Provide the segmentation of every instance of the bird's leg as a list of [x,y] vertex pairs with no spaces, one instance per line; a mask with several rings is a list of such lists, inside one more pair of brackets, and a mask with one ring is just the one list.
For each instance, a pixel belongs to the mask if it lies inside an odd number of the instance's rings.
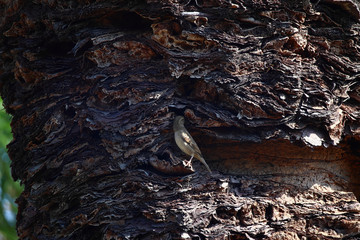
[[185,161],[185,166],[190,166],[193,158],[194,156],[194,155],[193,153],[190,159],[190,160]]

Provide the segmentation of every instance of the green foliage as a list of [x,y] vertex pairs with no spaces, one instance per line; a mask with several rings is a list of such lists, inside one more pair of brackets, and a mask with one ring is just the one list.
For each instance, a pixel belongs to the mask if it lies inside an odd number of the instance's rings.
[[6,151],[6,146],[12,138],[10,123],[11,118],[6,113],[2,106],[2,101],[0,98],[0,240],[4,239],[9,240],[13,240],[17,239],[17,236],[15,228],[15,218],[17,211],[17,206],[15,203],[15,199],[19,196],[23,189],[18,182],[14,182],[11,176],[10,164],[10,160],[8,155]]

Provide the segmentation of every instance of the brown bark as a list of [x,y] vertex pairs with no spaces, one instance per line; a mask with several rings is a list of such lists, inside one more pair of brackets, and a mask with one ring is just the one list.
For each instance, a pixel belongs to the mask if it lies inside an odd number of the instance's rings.
[[[0,88],[6,110],[13,115],[12,126],[14,139],[8,147],[14,178],[22,181],[26,188],[18,200],[19,207],[17,229],[21,239],[341,239],[355,239],[360,236],[360,204],[356,198],[360,196],[359,160],[360,106],[359,4],[356,0],[299,1],[231,1],[227,0],[157,1],[20,1],[0,0],[0,51],[1,55]],[[184,115],[189,129],[214,173],[210,174],[196,160],[192,169],[183,164],[187,158],[177,147],[173,139],[172,124],[175,115]]]

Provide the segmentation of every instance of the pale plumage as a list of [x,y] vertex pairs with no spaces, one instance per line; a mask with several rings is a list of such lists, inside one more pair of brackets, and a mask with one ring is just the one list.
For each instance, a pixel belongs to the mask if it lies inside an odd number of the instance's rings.
[[177,116],[174,121],[173,130],[174,128],[174,135],[175,141],[178,147],[185,153],[191,157],[189,161],[190,163],[194,157],[204,164],[208,171],[211,173],[211,171],[204,158],[203,157],[201,152],[195,141],[190,134],[186,129],[184,125],[184,117],[180,116]]

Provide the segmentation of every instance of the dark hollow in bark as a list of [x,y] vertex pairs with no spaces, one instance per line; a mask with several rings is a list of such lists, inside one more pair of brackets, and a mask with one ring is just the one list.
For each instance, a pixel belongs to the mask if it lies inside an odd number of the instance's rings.
[[[8,146],[13,177],[22,181],[26,188],[18,200],[17,230],[21,239],[354,239],[360,236],[360,186],[359,135],[360,103],[359,4],[356,0],[296,1],[181,0],[155,1],[20,1],[0,0],[0,89],[6,110],[11,114],[14,139]],[[209,174],[198,161],[193,160],[193,166],[187,167],[184,161],[188,159],[177,147],[173,139],[172,123],[175,115],[185,115],[187,128],[198,144],[213,173]]]

